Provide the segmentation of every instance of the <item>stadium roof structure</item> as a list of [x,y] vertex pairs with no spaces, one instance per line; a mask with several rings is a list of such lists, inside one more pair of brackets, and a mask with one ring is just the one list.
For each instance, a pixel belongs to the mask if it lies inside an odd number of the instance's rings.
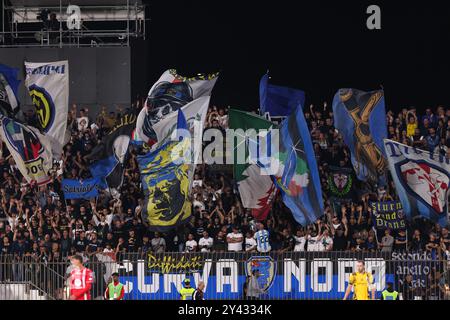
[[10,0],[11,5],[15,7],[22,7],[20,6],[31,7],[60,6],[60,5],[65,6],[72,4],[77,4],[79,6],[117,6],[122,5],[124,6],[128,4],[136,5],[142,5],[142,1],[138,0],[132,1],[128,0],[78,0],[74,3],[73,1],[67,0]]
[[[0,35],[0,47],[38,46],[47,47],[118,46],[129,46],[131,39],[146,39],[146,7],[141,0],[77,0],[75,5],[68,0],[9,0],[9,5],[6,0],[1,0],[3,4],[2,15],[2,27]],[[69,20],[73,21],[75,16],[79,23],[74,27],[68,23]],[[48,20],[51,13],[56,14],[56,22]]]

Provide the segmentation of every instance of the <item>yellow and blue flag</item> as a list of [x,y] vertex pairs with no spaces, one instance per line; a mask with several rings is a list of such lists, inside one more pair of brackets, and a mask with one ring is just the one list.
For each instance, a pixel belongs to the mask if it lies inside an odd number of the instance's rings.
[[335,127],[342,136],[345,143],[349,148],[351,153],[351,160],[358,179],[362,181],[366,181],[373,184],[384,185],[385,183],[387,164],[384,151],[383,141],[387,136],[387,129],[384,96],[384,92],[381,90],[366,92],[360,90],[359,89],[341,89],[335,94],[333,102],[333,110]]
[[[189,198],[190,186],[189,172],[193,166],[185,160],[190,143],[190,138],[185,137],[176,141],[168,141],[159,146],[154,150],[147,153],[146,155],[138,156],[138,160],[141,176],[142,186],[145,197],[145,202],[142,214],[143,222],[150,230],[163,232],[176,227],[188,220],[192,212],[192,205]],[[187,130],[187,123],[181,110],[179,110],[177,130],[182,129]]]

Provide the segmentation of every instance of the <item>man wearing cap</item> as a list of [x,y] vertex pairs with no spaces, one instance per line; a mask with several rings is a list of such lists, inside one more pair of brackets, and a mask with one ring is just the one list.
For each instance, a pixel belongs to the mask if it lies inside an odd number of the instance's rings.
[[192,300],[193,292],[194,294],[195,289],[191,287],[190,283],[190,279],[185,279],[184,282],[184,286],[180,291],[181,300]]
[[119,281],[119,274],[116,272],[112,274],[112,280],[109,284],[105,292],[104,296],[106,300],[123,300],[124,294],[124,286]]

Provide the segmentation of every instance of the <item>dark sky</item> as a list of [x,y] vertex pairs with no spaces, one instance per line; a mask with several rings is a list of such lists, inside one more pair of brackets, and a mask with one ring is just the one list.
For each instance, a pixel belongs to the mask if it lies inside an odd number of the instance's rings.
[[[222,71],[211,101],[220,106],[232,106],[251,109],[258,106],[258,92],[259,78],[268,68],[273,83],[302,89],[306,92],[307,104],[331,100],[338,88],[351,87],[368,90],[384,87],[387,107],[397,109],[403,106],[415,106],[419,108],[450,103],[450,85],[448,80],[450,68],[450,51],[448,47],[450,36],[450,5],[443,1],[430,0],[417,3],[404,0],[376,1],[356,0],[272,1],[268,2],[247,0],[233,1],[157,1],[149,2],[150,21],[147,59],[148,81],[154,82],[166,68],[176,68],[183,76],[204,72]],[[382,11],[382,30],[370,31],[366,28],[366,7],[371,4],[378,4]]]

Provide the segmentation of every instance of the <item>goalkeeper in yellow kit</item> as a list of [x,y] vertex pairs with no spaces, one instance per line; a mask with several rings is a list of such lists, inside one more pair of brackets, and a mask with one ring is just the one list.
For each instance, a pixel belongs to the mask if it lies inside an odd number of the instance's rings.
[[369,300],[369,289],[371,292],[371,299],[375,301],[375,287],[373,283],[373,275],[365,270],[364,262],[360,260],[361,261],[357,261],[356,267],[357,271],[351,274],[349,278],[349,283],[343,299],[346,300],[350,293],[352,288],[354,288],[354,292],[353,297],[354,300]]

